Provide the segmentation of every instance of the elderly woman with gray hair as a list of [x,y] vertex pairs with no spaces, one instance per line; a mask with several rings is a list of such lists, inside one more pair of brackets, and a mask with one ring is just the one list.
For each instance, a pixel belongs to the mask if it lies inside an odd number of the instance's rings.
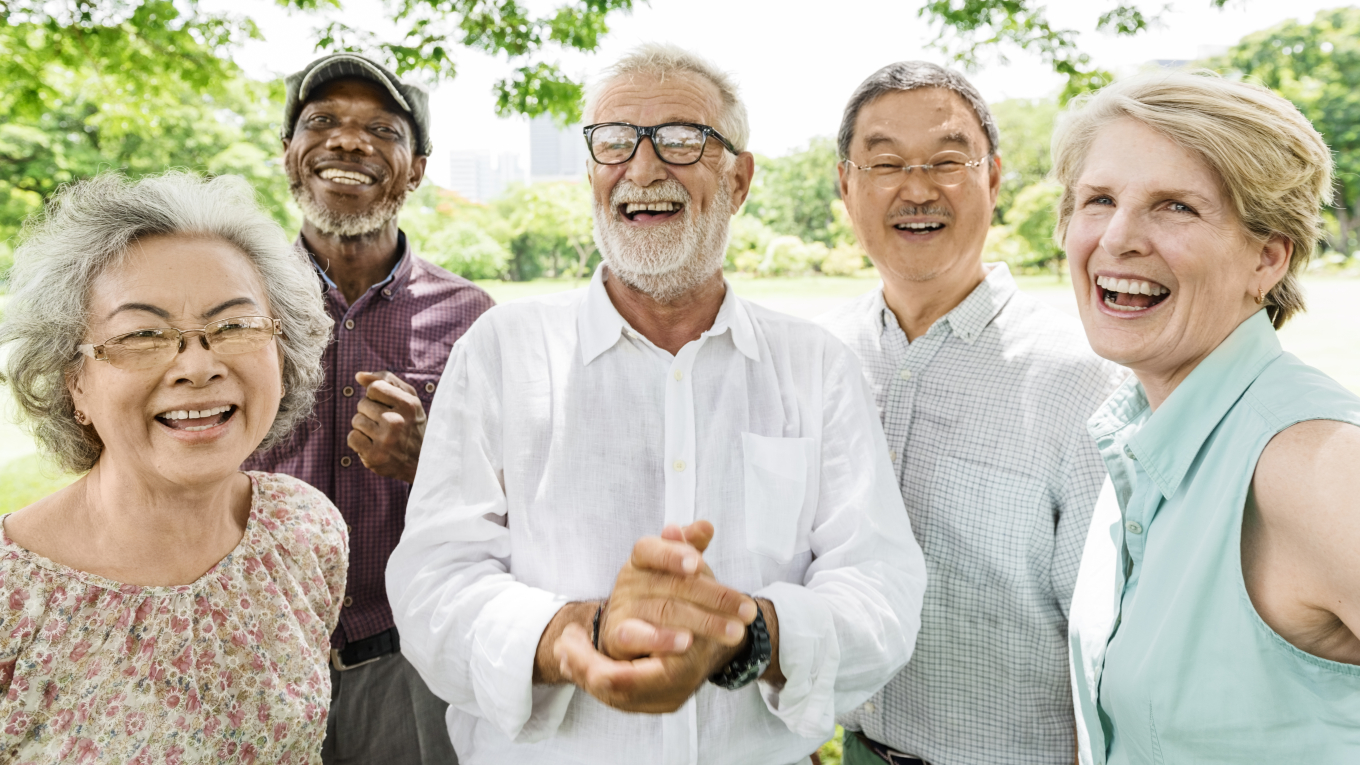
[[1112,480],[1093,522],[1071,611],[1072,663],[1083,761],[1097,763],[1360,762],[1360,398],[1282,349],[1275,331],[1305,305],[1298,278],[1321,236],[1320,207],[1330,198],[1332,159],[1322,138],[1291,103],[1263,88],[1206,74],[1164,73],[1118,82],[1071,109],[1054,136],[1055,173],[1063,186],[1058,230],[1068,253],[1080,312],[1094,351],[1135,373],[1089,421]]
[[63,190],[17,249],[0,345],[8,352],[3,373],[38,443],[66,469],[84,474],[70,486],[4,519],[0,531],[0,760],[37,763],[318,762],[329,700],[328,643],[344,595],[347,535],[338,512],[318,490],[283,475],[239,472],[245,457],[284,438],[310,412],[331,324],[308,267],[240,178],[170,174],[131,182],[115,175],[96,178]]

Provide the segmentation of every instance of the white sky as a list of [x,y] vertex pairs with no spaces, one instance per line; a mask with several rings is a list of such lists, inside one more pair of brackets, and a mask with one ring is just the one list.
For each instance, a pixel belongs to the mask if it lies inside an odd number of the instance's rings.
[[[845,100],[856,85],[876,69],[892,61],[917,58],[947,63],[940,53],[926,47],[934,34],[917,15],[919,0],[859,0],[760,2],[737,0],[653,0],[625,16],[614,16],[611,30],[596,55],[563,54],[552,57],[572,75],[587,77],[634,45],[648,41],[672,42],[696,51],[735,75],[746,99],[752,126],[751,150],[776,157],[805,144],[811,137],[835,133]],[[1100,66],[1117,72],[1133,70],[1154,59],[1193,59],[1231,45],[1245,35],[1291,18],[1309,20],[1320,10],[1345,4],[1340,0],[1229,0],[1227,9],[1212,10],[1209,0],[1174,0],[1159,28],[1130,39],[1095,32],[1096,18],[1115,4],[1113,0],[1056,0],[1046,5],[1054,27],[1078,30],[1080,47]],[[513,69],[507,61],[460,49],[458,78],[432,89],[433,151],[428,173],[434,182],[447,185],[450,149],[472,149],[520,153],[527,167],[528,131],[525,118],[498,119],[494,112],[493,83]],[[315,57],[313,30],[323,24],[319,16],[286,13],[268,0],[205,0],[205,10],[224,9],[254,17],[266,39],[243,46],[234,57],[250,76],[266,80],[300,69]],[[1009,63],[991,62],[970,76],[987,99],[1046,97],[1057,92],[1064,83],[1032,54],[1012,51]],[[379,0],[346,0],[343,19],[352,26],[378,29],[386,25]],[[546,9],[559,4],[554,0],[527,0],[529,8]],[[1140,3],[1144,9],[1156,10],[1165,0]]]

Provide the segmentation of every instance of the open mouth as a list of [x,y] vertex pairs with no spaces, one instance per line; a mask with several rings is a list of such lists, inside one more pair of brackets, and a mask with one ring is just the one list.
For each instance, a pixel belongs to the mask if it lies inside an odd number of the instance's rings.
[[201,432],[225,423],[237,412],[237,407],[233,405],[225,405],[202,410],[171,410],[156,415],[156,419],[162,424],[172,429],[188,432]]
[[327,168],[316,172],[320,178],[343,185],[359,186],[376,183],[376,178],[361,172],[331,168]]
[[678,216],[683,209],[683,204],[679,202],[661,201],[657,202],[627,203],[619,205],[619,211],[622,216],[631,221],[642,223],[661,221]]
[[937,221],[927,221],[923,222],[906,222],[894,224],[895,229],[911,234],[927,234],[940,231],[945,228],[945,224]]
[[1171,294],[1169,289],[1157,283],[1148,281],[1104,276],[1097,276],[1095,281],[1097,286],[1101,291],[1104,305],[1111,310],[1123,313],[1134,314],[1149,310],[1167,299]]

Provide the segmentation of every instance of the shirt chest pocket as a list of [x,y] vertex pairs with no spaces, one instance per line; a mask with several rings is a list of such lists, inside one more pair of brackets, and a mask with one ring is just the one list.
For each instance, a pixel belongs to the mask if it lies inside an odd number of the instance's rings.
[[752,552],[769,557],[781,563],[790,561],[795,554],[808,550],[810,530],[818,498],[820,463],[816,439],[771,437],[742,432],[745,528],[747,548]]

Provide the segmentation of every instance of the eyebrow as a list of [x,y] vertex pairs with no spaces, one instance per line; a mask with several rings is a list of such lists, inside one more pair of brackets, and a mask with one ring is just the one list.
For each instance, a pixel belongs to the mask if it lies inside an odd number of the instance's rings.
[[[973,148],[973,143],[965,132],[955,131],[940,137],[936,143],[937,147],[942,146],[959,145],[970,149]],[[872,150],[883,144],[896,144],[896,139],[891,136],[881,133],[871,133],[865,137],[865,150]]]
[[[107,315],[106,319],[125,311],[138,311],[152,314],[168,321],[172,318],[170,313],[164,309],[154,305],[134,302],[122,304]],[[237,297],[224,302],[202,314],[202,318],[210,318],[230,308],[245,305],[258,308],[258,304],[252,299],[248,297]]]

